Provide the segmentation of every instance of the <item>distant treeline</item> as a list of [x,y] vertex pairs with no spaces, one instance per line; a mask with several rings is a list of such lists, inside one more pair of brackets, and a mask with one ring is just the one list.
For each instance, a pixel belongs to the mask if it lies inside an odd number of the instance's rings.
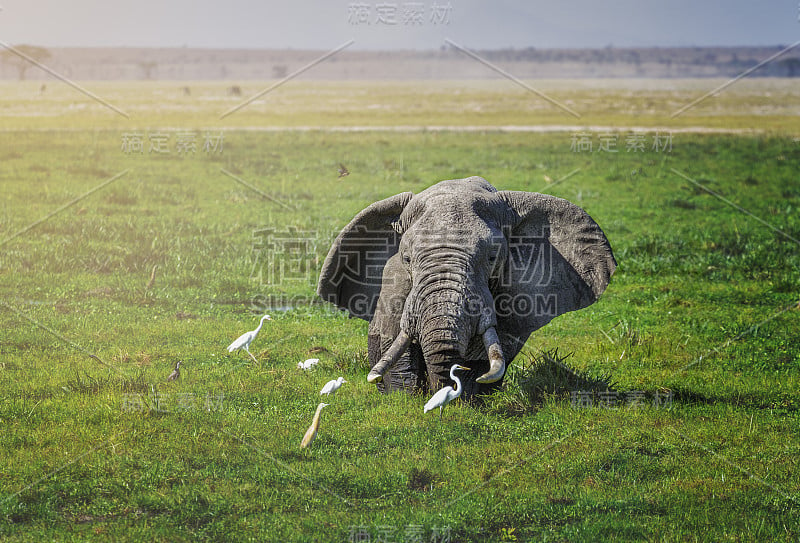
[[[772,47],[695,47],[673,48],[621,48],[607,47],[600,49],[539,49],[535,48],[488,50],[480,52],[483,57],[494,62],[568,62],[592,64],[626,64],[641,65],[652,63],[668,66],[676,65],[703,66],[715,67],[723,75],[734,75],[752,67],[785,49],[787,46],[780,45]],[[757,69],[752,75],[756,76],[785,77],[800,77],[800,52],[790,50],[783,55]]]
[[[29,45],[16,45],[15,50],[72,80],[261,80],[280,79],[321,55],[321,51],[285,50],[249,50],[170,48],[46,48]],[[696,77],[732,77],[758,65],[783,50],[784,46],[769,47],[618,48],[610,46],[600,49],[544,49],[532,48],[475,51],[479,56],[521,78]],[[438,50],[418,51],[367,51],[345,50],[314,66],[304,77],[308,79],[338,80],[349,79],[478,79],[499,77],[495,72],[456,48],[444,46]],[[0,52],[0,79],[48,79],[54,77],[10,49]],[[752,77],[800,77],[800,50],[790,50],[753,71]]]

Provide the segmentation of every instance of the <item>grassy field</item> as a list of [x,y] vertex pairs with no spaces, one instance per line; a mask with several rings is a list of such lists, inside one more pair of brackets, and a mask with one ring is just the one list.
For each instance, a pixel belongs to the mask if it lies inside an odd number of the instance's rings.
[[[629,126],[685,128],[699,126],[725,130],[757,130],[797,136],[800,132],[800,90],[793,79],[744,79],[709,96],[710,92],[731,82],[717,79],[672,80],[625,79],[591,80],[541,80],[525,82],[529,90],[507,80],[357,82],[353,81],[291,81],[260,96],[277,81],[236,83],[241,95],[230,94],[234,83],[212,82],[81,82],[81,89],[94,94],[106,103],[97,102],[61,81],[48,82],[43,93],[40,82],[0,82],[0,107],[5,129],[75,129],[84,127],[125,130],[154,128],[271,129],[288,127],[381,126],[488,126],[521,125]],[[249,106],[223,117],[228,111],[251,99]],[[699,103],[680,112],[695,100]]]
[[[576,121],[510,83],[472,83],[453,99],[454,82],[414,90],[413,84],[290,84],[224,120],[217,117],[240,100],[224,95],[225,85],[194,86],[190,97],[181,97],[177,84],[98,84],[91,89],[131,115],[130,121],[56,82],[38,96],[38,84],[2,84],[0,102],[0,327],[0,538],[10,541],[72,540],[223,541],[796,541],[800,535],[800,250],[800,153],[797,90],[778,81],[747,81],[671,121],[668,112],[714,88],[701,81],[663,92],[653,81],[636,89],[579,87],[566,96],[585,117]],[[380,395],[366,381],[366,323],[346,318],[314,300],[315,279],[333,236],[356,212],[377,199],[467,175],[482,175],[499,188],[546,192],[580,204],[599,222],[612,244],[619,266],[602,300],[587,309],[559,317],[533,335],[511,369],[506,389],[479,406],[456,404],[445,410],[444,419],[422,414],[424,396]],[[622,399],[644,391],[645,404],[582,407],[559,395],[531,404],[518,388],[530,360],[555,347],[578,371],[611,376]],[[551,124],[619,126],[611,135],[587,130],[593,151],[577,148],[574,132],[281,130],[288,127]],[[320,433],[310,449],[298,449],[326,381],[343,375],[348,381],[323,412]],[[241,333],[254,328],[265,309],[273,315],[251,347],[260,364],[224,348]],[[629,126],[674,126],[668,144],[644,132],[645,148],[628,150]],[[745,134],[688,134],[677,129],[692,126],[756,130]],[[301,373],[295,364],[314,355],[322,360],[315,372]],[[181,380],[165,382],[178,359],[183,362]],[[142,153],[130,144],[134,132],[142,133]],[[339,179],[340,162],[352,173]]]

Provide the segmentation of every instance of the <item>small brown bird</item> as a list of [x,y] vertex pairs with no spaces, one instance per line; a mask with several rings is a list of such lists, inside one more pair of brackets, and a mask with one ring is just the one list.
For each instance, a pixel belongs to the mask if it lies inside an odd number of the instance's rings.
[[338,169],[338,174],[339,172],[338,178],[341,178],[346,176],[350,174],[349,170],[344,165],[340,163]]
[[310,446],[314,440],[317,434],[319,428],[321,412],[324,407],[330,405],[325,403],[320,403],[317,407],[316,411],[313,417],[312,423],[306,432],[301,442],[300,447],[302,449]]
[[174,381],[180,378],[180,371],[179,369],[182,361],[178,361],[175,368],[172,373],[168,376],[167,380],[168,382],[173,381]]

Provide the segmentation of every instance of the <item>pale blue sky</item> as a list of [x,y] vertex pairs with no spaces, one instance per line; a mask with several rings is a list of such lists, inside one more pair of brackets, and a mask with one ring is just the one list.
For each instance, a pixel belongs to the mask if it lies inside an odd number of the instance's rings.
[[[548,1],[532,0],[379,0],[274,1],[270,0],[0,0],[0,40],[13,44],[28,43],[50,46],[99,46],[330,49],[350,39],[356,40],[351,49],[430,49],[440,47],[446,38],[472,48],[537,47],[671,46],[744,45],[790,44],[800,39],[799,0],[565,0]],[[441,7],[436,20],[434,8]]]

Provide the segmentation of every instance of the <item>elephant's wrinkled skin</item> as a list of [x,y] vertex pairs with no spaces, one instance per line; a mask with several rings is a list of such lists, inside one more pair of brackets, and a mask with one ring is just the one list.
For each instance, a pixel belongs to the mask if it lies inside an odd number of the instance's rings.
[[383,391],[398,389],[438,389],[449,381],[448,372],[454,362],[473,368],[464,375],[464,397],[488,391],[502,380],[506,362],[516,356],[531,333],[558,315],[594,304],[606,287],[617,264],[604,233],[585,211],[565,200],[543,194],[514,191],[498,191],[480,176],[466,179],[443,181],[415,195],[408,191],[374,203],[357,215],[341,232],[329,251],[319,279],[318,295],[355,316],[369,321],[368,344],[371,371],[369,379]]

